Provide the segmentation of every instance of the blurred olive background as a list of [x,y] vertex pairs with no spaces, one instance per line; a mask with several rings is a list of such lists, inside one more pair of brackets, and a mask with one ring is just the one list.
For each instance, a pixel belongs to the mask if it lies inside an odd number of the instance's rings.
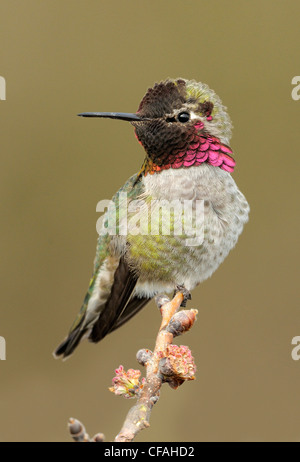
[[300,439],[300,363],[291,360],[292,338],[300,333],[299,302],[299,136],[300,102],[291,98],[291,79],[299,73],[299,3],[294,1],[254,0],[250,1],[154,0],[150,1],[50,0],[5,1],[0,0],[0,75],[5,76],[7,88],[6,101],[0,101],[1,139],[1,242],[1,292],[0,333],[7,341],[7,360],[0,363],[0,441],[68,441],[67,420],[71,416],[81,419],[91,434],[102,431],[110,442],[118,432],[132,401],[116,397],[108,391],[116,367],[137,368],[135,353],[141,347],[152,348],[160,320],[159,313],[153,302],[130,322],[97,345],[84,342],[68,362],[55,361],[51,353],[67,332],[81,305],[90,278],[96,244],[96,203],[103,199],[109,199],[125,180],[140,168],[144,152],[136,141],[131,125],[119,121],[79,118],[75,114],[85,111],[135,111],[147,88],[166,77],[183,77],[205,82],[217,92],[229,110],[234,126],[232,145],[237,163],[234,178],[251,204],[251,219],[234,250],[214,275],[194,291],[189,306],[199,309],[198,321],[192,331],[178,341],[191,347],[197,363],[197,380],[183,385],[176,392],[165,386],[151,416],[151,427],[137,436],[137,441],[295,441]]

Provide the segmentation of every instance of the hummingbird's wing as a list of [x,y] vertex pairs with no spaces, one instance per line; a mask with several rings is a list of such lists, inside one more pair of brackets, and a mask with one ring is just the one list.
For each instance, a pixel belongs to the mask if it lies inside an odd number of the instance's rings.
[[113,325],[108,333],[112,332],[121,326],[128,321],[144,307],[151,299],[152,298],[142,298],[135,296],[133,296],[128,303],[122,313]]
[[[84,300],[82,307],[73,324],[66,339],[57,348],[54,353],[55,357],[63,356],[64,358],[71,355],[83,337],[88,337],[91,341],[96,342],[100,341],[103,337],[130,319],[149,300],[134,297],[131,299],[138,277],[129,267],[125,259],[126,248],[116,250],[112,248],[112,237],[107,233],[99,236],[93,274],[90,282],[88,291]],[[133,175],[127,182],[119,192],[126,192],[129,200],[139,196],[143,192],[140,182],[137,182],[137,175]],[[115,203],[117,195],[112,199]],[[124,247],[126,247],[126,238],[124,241]],[[106,221],[108,216],[109,210],[106,215]]]
[[98,342],[108,334],[114,326],[120,315],[123,313],[130,298],[137,282],[138,277],[130,270],[124,256],[120,258],[119,264],[114,275],[114,279],[110,294],[102,310],[100,315],[94,324],[89,339],[94,342]]
[[93,342],[98,342],[107,335],[110,331],[115,329],[118,318],[124,314],[126,306],[132,294],[138,278],[129,268],[124,257],[119,258],[118,265],[114,271],[115,264],[117,259],[108,256],[104,261],[99,270],[94,275],[91,280],[90,286],[81,309],[73,324],[67,337],[54,352],[55,357],[63,356],[65,358],[71,355],[83,337],[87,337]]

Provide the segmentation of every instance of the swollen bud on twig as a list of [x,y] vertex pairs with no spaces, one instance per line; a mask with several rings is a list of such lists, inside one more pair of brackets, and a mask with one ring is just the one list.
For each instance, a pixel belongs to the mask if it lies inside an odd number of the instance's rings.
[[96,434],[91,440],[89,436],[90,435],[88,435],[84,426],[79,420],[72,418],[70,418],[68,423],[69,431],[71,435],[75,442],[103,442],[105,438],[104,434],[100,433]]
[[190,309],[192,310],[182,310],[176,313],[175,314],[171,319],[166,329],[169,332],[175,337],[178,336],[187,331],[192,327],[196,319],[196,314],[197,316],[198,311],[194,309]]
[[137,352],[136,357],[137,361],[144,367],[151,358],[153,354],[153,353],[151,350],[147,349],[141,349]]
[[88,442],[89,440],[89,436],[86,432],[84,425],[78,420],[70,417],[68,425],[69,431],[73,439],[77,442]]
[[103,442],[105,438],[104,434],[103,433],[99,433],[95,435],[94,435],[92,439],[91,438],[91,442]]

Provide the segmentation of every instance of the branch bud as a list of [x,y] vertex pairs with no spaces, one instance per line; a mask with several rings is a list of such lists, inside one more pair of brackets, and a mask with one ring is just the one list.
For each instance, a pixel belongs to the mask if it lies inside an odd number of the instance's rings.
[[153,354],[153,353],[151,350],[147,349],[141,349],[137,352],[136,357],[137,361],[144,367],[151,358]]
[[194,309],[190,309],[192,310],[182,310],[176,313],[175,314],[171,319],[166,329],[169,332],[175,337],[178,336],[191,329],[196,319],[196,314],[197,316],[198,311]]
[[105,438],[104,434],[103,433],[99,433],[95,435],[94,435],[91,441],[92,442],[103,442]]
[[79,420],[70,417],[68,425],[69,431],[74,441],[79,442],[87,442],[89,441],[89,437],[84,426]]

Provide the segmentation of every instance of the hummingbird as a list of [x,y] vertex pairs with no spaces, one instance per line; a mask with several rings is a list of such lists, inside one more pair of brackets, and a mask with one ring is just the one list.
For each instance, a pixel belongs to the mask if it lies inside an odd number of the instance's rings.
[[[91,280],[80,311],[65,339],[54,352],[55,357],[68,358],[84,337],[96,343],[128,321],[146,305],[156,295],[163,292],[172,293],[179,285],[189,292],[212,275],[235,245],[248,219],[249,207],[247,200],[238,188],[232,176],[236,162],[229,144],[231,138],[232,124],[226,108],[213,90],[203,83],[181,78],[173,79],[169,78],[148,89],[140,103],[136,113],[92,112],[77,114],[83,117],[108,118],[127,121],[134,127],[135,136],[146,152],[141,169],[129,179],[114,197],[104,217],[103,231],[99,235]],[[174,233],[175,222],[174,211],[171,215],[171,232],[166,234],[160,225],[157,233],[143,232],[121,233],[117,226],[115,234],[104,231],[114,210],[122,222],[119,197],[122,193],[129,210],[134,201],[143,201],[139,217],[144,219],[149,213],[147,204],[163,201],[175,201],[179,205],[189,201],[194,211],[197,200],[203,204],[203,239],[189,246],[186,237],[191,235],[191,229],[185,229],[181,233]],[[189,222],[189,228],[194,225],[195,219]],[[179,213],[179,221],[185,220]]]

